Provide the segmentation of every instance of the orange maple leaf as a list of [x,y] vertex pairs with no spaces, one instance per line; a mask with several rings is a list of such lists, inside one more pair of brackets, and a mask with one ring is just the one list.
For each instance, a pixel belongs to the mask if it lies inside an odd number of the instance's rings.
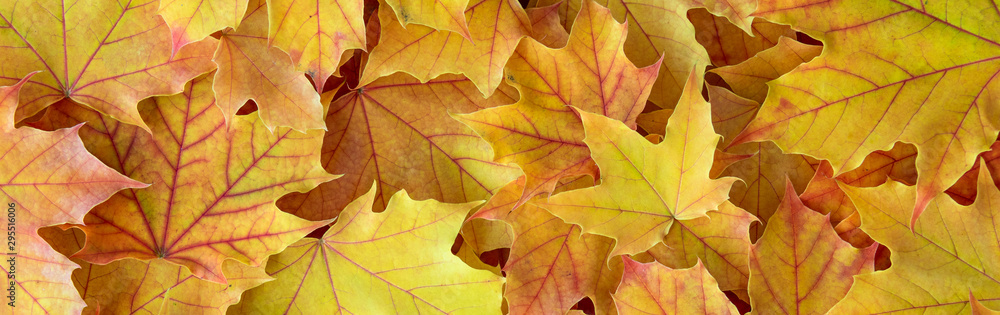
[[122,191],[89,213],[82,228],[88,235],[87,245],[73,257],[97,264],[105,264],[124,258],[151,259],[160,258],[186,267],[197,277],[219,283],[227,282],[222,269],[224,260],[233,259],[257,267],[269,256],[327,222],[309,222],[278,210],[274,203],[279,197],[293,191],[303,192],[335,177],[323,171],[318,159],[323,131],[313,129],[307,135],[284,127],[269,132],[257,114],[235,117],[228,129],[223,114],[215,105],[210,74],[192,81],[183,94],[153,98],[140,105],[145,120],[154,132],[150,134],[136,128],[105,120],[99,113],[71,104],[60,105],[49,112],[46,119],[55,125],[87,121],[85,143],[106,163],[123,173],[153,184],[147,189]]

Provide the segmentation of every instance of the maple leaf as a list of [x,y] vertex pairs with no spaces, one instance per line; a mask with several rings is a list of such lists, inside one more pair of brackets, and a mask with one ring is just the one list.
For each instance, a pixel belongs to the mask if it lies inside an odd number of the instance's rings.
[[472,44],[460,34],[447,31],[440,31],[421,25],[412,25],[404,29],[387,5],[378,9],[378,19],[382,28],[379,43],[372,51],[360,81],[360,85],[366,85],[381,77],[400,72],[411,74],[422,82],[426,82],[445,73],[463,74],[475,84],[484,97],[490,97],[502,81],[502,70],[523,36],[531,35],[531,25],[525,12],[515,0],[477,0],[466,7],[465,14],[468,23]]
[[[73,281],[84,300],[88,301],[88,307],[83,310],[83,314],[97,314],[101,312],[116,314],[134,314],[140,312],[154,314],[187,314],[210,313],[224,314],[229,306],[239,302],[242,292],[274,279],[267,276],[262,268],[254,268],[229,259],[224,263],[223,270],[229,284],[220,284],[200,279],[194,276],[183,267],[158,259],[147,261],[141,261],[130,259],[116,261],[106,265],[97,265],[74,259],[82,268],[73,271]],[[64,255],[71,256],[85,245],[85,235],[80,229],[71,227],[63,231],[59,226],[40,230],[40,234],[58,251]]]
[[105,165],[86,151],[78,135],[81,125],[49,132],[26,127],[15,128],[15,113],[21,88],[29,83],[32,73],[14,85],[0,88],[0,151],[4,152],[0,157],[0,192],[3,196],[8,218],[6,224],[9,238],[4,250],[7,254],[2,269],[16,299],[10,301],[18,312],[37,313],[79,313],[84,304],[71,285],[70,275],[76,265],[49,247],[37,232],[40,227],[65,223],[79,223],[90,209],[120,190],[127,188],[142,188],[146,185],[123,176]]
[[270,133],[256,114],[236,117],[227,129],[223,114],[214,105],[211,74],[191,81],[183,94],[149,99],[141,105],[143,116],[153,131],[152,135],[133,127],[106,120],[96,112],[72,104],[58,105],[48,112],[46,119],[53,125],[74,124],[85,120],[84,142],[101,160],[124,174],[153,184],[147,189],[122,191],[88,213],[82,228],[88,235],[87,246],[73,256],[98,265],[129,257],[145,260],[159,258],[187,267],[195,277],[224,284],[223,261],[229,258],[258,267],[269,254],[277,252],[326,222],[309,222],[278,210],[273,201],[291,191],[303,192],[335,177],[324,172],[318,161],[322,130],[314,130],[306,134],[282,127]]
[[[739,314],[736,308],[719,288],[716,282],[700,262],[687,269],[674,269],[655,263],[640,263],[623,256],[624,272],[621,283],[614,295],[615,302],[618,308],[619,314]],[[672,309],[667,311],[666,306]]]
[[97,110],[117,120],[150,130],[143,122],[136,107],[139,100],[155,95],[170,94],[180,92],[184,83],[201,74],[211,71],[215,66],[209,59],[216,44],[216,39],[206,39],[186,46],[173,54],[168,28],[160,18],[154,14],[157,4],[154,0],[134,1],[79,0],[71,3],[57,0],[5,1],[0,6],[0,62],[5,66],[0,69],[0,84],[12,84],[33,71],[45,71],[32,77],[20,93],[20,103],[15,116],[15,122],[31,117],[57,101],[67,97]]
[[820,54],[823,48],[818,46],[803,44],[789,37],[779,38],[775,46],[762,51],[743,62],[710,70],[710,72],[717,74],[725,80],[732,88],[735,93],[758,102],[764,102],[768,91],[766,83],[779,77],[801,64],[809,61]]
[[744,32],[728,20],[728,18],[714,15],[707,10],[698,8],[688,11],[687,16],[696,29],[696,39],[706,50],[713,65],[721,67],[741,63],[763,51],[776,45],[782,36],[790,38],[795,38],[795,33],[788,25],[781,25],[758,19],[751,24],[752,35]]
[[[962,205],[969,205],[976,199],[978,182],[979,163],[967,172],[951,187],[945,192]],[[1000,141],[993,143],[989,151],[980,154],[980,158],[986,165],[992,175],[995,184],[1000,183],[1000,154]],[[912,183],[914,181],[901,180],[908,183]],[[912,151],[916,156],[916,150]]]
[[785,191],[782,186],[783,181],[786,177],[791,183],[795,191],[803,191],[808,183],[815,173],[815,165],[819,163],[806,156],[795,154],[783,154],[779,148],[770,142],[760,142],[743,145],[744,149],[749,149],[757,152],[752,157],[735,163],[722,173],[723,176],[733,176],[741,179],[746,185],[735,185],[730,192],[730,198],[733,203],[743,209],[753,214],[760,219],[761,224],[750,228],[751,240],[755,241],[765,232],[767,224],[784,195]]
[[[654,104],[664,108],[671,108],[676,103],[683,91],[687,74],[693,69],[700,71],[710,64],[709,55],[696,38],[696,31],[686,14],[692,8],[704,7],[714,14],[723,15],[749,33],[752,18],[750,14],[756,6],[756,0],[705,0],[663,1],[655,0],[619,1],[599,0],[598,2],[610,9],[615,19],[623,22],[627,21],[634,31],[630,33],[625,42],[625,54],[637,64],[644,65],[657,63],[662,57],[662,66],[649,98]],[[560,11],[567,30],[577,22],[572,18],[592,0],[568,0]],[[563,2],[563,0],[540,0],[534,5],[545,6]]]
[[165,21],[171,30],[172,40],[172,46],[175,51],[187,44],[207,37],[213,33],[229,27],[234,29],[238,27],[248,7],[248,0],[160,0],[157,12]]
[[607,236],[617,240],[611,256],[641,253],[662,240],[675,220],[690,220],[706,216],[707,211],[714,210],[728,198],[729,190],[736,178],[709,179],[709,174],[718,137],[711,129],[709,104],[702,99],[696,74],[692,71],[685,93],[667,124],[664,142],[654,145],[619,121],[599,115],[577,110],[586,129],[585,141],[601,171],[601,184],[595,187],[580,189],[555,195],[538,204],[566,221],[582,226],[584,232]]
[[545,45],[552,48],[559,48],[564,47],[569,40],[569,34],[566,30],[560,23],[559,15],[559,9],[562,4],[561,2],[546,7],[530,8],[525,10],[531,22],[532,28],[532,38]]
[[647,252],[654,259],[665,266],[676,269],[689,268],[701,263],[713,276],[722,290],[746,289],[750,274],[747,258],[751,242],[748,233],[751,223],[757,220],[754,216],[727,201],[722,203],[717,211],[708,212],[707,217],[675,222],[661,243],[657,244]]
[[860,225],[860,218],[854,205],[840,187],[838,183],[858,187],[873,187],[886,182],[890,178],[914,184],[916,178],[914,162],[917,153],[915,147],[911,145],[897,144],[891,151],[877,151],[869,155],[859,167],[852,171],[833,177],[833,172],[828,162],[823,162],[819,167],[800,198],[805,206],[822,214],[828,214],[835,229],[842,239],[849,241],[857,247],[868,247],[873,241],[857,227]]
[[[715,163],[712,169],[725,168],[720,174],[711,173],[712,177],[719,175],[738,177],[743,181],[744,185],[735,185],[730,191],[730,198],[735,205],[753,214],[760,220],[760,224],[751,228],[751,241],[758,239],[766,226],[767,221],[781,200],[784,190],[780,183],[787,177],[791,178],[798,191],[804,189],[814,172],[814,165],[819,163],[802,155],[783,154],[777,147],[770,143],[751,143],[732,148],[727,148],[727,152],[716,154],[718,160],[720,154],[729,154],[734,160],[731,164]],[[725,147],[746,125],[753,117],[758,108],[758,103],[741,97],[722,87],[709,86],[708,90],[711,101],[712,123],[715,131],[724,138],[718,147]],[[653,133],[663,133],[667,119],[672,114],[672,110],[665,109],[641,114],[639,121],[644,130],[657,130]]]
[[974,315],[995,315],[1000,314],[1000,311],[995,311],[988,308],[980,302],[973,296],[970,291],[970,304],[972,311],[970,312]]
[[[741,97],[722,87],[707,85],[708,96],[711,103],[712,123],[715,132],[721,135],[723,140],[719,142],[718,148],[725,148],[740,131],[752,120],[758,108],[759,104]],[[640,114],[637,119],[637,125],[650,134],[663,134],[666,129],[666,125],[673,112],[673,109],[661,109]]]
[[876,245],[863,249],[857,249],[839,238],[829,223],[829,218],[805,207],[796,194],[790,181],[786,181],[784,197],[760,240],[750,248],[749,260],[750,264],[749,294],[753,311],[763,313],[799,314],[803,312],[824,313],[846,294],[853,282],[851,276],[873,271]]
[[469,0],[426,0],[414,1],[386,0],[385,3],[389,5],[396,14],[396,20],[404,27],[411,23],[424,25],[434,29],[450,31],[460,34],[467,39],[472,40],[470,32],[467,25],[465,13]]
[[[473,128],[490,143],[496,152],[496,161],[503,163],[514,162],[527,174],[526,188],[519,204],[538,194],[552,191],[559,180],[564,177],[587,174],[596,177],[596,171],[587,149],[583,142],[583,127],[578,118],[566,105],[573,105],[583,110],[600,113],[622,121],[633,127],[655,79],[658,64],[643,68],[637,68],[625,58],[622,48],[627,29],[625,25],[615,22],[608,10],[593,2],[588,1],[564,48],[552,49],[532,39],[524,40],[506,66],[507,80],[519,90],[521,98],[514,104],[488,109],[465,115],[455,115],[458,119]],[[593,43],[607,43],[602,46]]]
[[295,69],[288,55],[280,49],[268,46],[268,19],[266,1],[258,0],[251,4],[239,28],[235,30],[228,30],[223,33],[213,60],[220,68],[215,74],[215,89],[217,106],[223,110],[227,124],[231,122],[240,108],[251,98],[257,105],[259,114],[266,127],[271,130],[278,126],[287,126],[300,131],[325,128],[322,118],[324,108],[320,103],[320,96],[305,77]]
[[288,0],[273,0],[268,2],[268,14],[270,22],[268,35],[270,44],[278,47],[288,53],[299,71],[304,71],[312,77],[317,91],[322,91],[328,79],[343,61],[340,56],[350,49],[364,49],[366,45],[366,31],[363,17],[364,1],[360,0],[340,1],[325,0],[312,2]]
[[306,194],[295,194],[283,199],[278,205],[284,210],[308,219],[330,219],[349,202],[367,191],[363,184],[374,180],[378,182],[380,192],[375,201],[375,209],[381,211],[390,196],[400,189],[405,189],[416,198],[432,198],[445,202],[457,203],[485,199],[522,173],[516,168],[492,161],[492,148],[469,128],[451,117],[448,113],[463,113],[507,103],[517,95],[507,87],[488,99],[482,99],[471,82],[459,76],[449,75],[424,83],[404,74],[397,74],[377,80],[346,94],[332,103],[326,119],[330,130],[325,137],[322,161],[328,171],[345,175],[345,179],[324,184]]
[[979,194],[971,206],[962,206],[943,194],[939,194],[928,205],[924,218],[913,225],[908,225],[911,210],[920,197],[914,192],[920,188],[892,181],[873,188],[842,187],[861,213],[862,221],[861,229],[870,235],[875,241],[888,247],[891,252],[892,266],[886,270],[855,277],[855,284],[845,298],[832,309],[830,313],[857,312],[875,313],[899,311],[915,311],[945,314],[965,313],[970,306],[970,294],[988,307],[997,308],[1000,297],[1000,282],[998,278],[1000,251],[996,241],[999,236],[996,227],[1000,225],[1000,192],[992,182],[990,173],[981,161],[978,182]]
[[[475,232],[503,232],[505,227],[511,227],[510,256],[503,270],[506,274],[508,283],[504,294],[512,314],[564,314],[583,297],[590,297],[596,306],[605,305],[609,309],[613,302],[610,295],[619,281],[621,265],[607,265],[606,258],[614,244],[612,240],[601,235],[582,234],[579,226],[565,223],[530,201],[517,209],[512,208],[520,198],[524,185],[523,178],[505,186],[467,221],[471,224],[482,222],[478,230],[463,229],[464,235],[476,235]],[[581,180],[562,181],[559,190],[571,190],[578,187],[593,186],[593,181],[588,176]],[[606,314],[608,310],[599,308],[599,314]],[[484,227],[493,229],[483,231]],[[496,226],[488,226],[489,222]]]
[[451,253],[450,249],[464,219],[470,210],[481,203],[447,204],[432,200],[414,201],[402,190],[393,195],[383,213],[372,212],[377,185],[373,184],[368,192],[347,206],[333,225],[320,239],[306,238],[290,246],[283,252],[270,258],[266,272],[277,279],[248,292],[240,307],[262,313],[288,313],[408,314],[425,313],[466,314],[499,313],[501,300],[500,294],[504,279],[488,271],[473,269]]
[[[911,219],[912,226],[931,199],[951,186],[996,139],[1000,111],[995,110],[1000,86],[1000,38],[991,26],[1000,23],[1000,16],[977,13],[995,11],[995,3],[969,3],[961,12],[948,14],[948,2],[938,2],[913,4],[894,0],[874,3],[869,1],[843,0],[803,3],[799,1],[763,0],[756,15],[778,23],[787,24],[823,42],[827,52],[770,83],[768,95],[757,117],[735,143],[766,139],[775,141],[785,152],[805,154],[830,161],[835,174],[856,168],[870,152],[889,149],[897,140],[917,146],[917,198]],[[968,47],[958,52],[943,47]]]

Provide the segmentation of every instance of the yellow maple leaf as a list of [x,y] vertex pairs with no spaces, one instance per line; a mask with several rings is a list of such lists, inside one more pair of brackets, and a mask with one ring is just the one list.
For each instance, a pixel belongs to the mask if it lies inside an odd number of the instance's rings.
[[950,10],[948,1],[924,2],[841,0],[804,3],[792,0],[763,0],[755,14],[778,23],[786,24],[824,42],[824,53],[770,83],[768,95],[757,117],[735,142],[771,139],[786,152],[804,154],[830,161],[835,175],[856,168],[870,152],[888,150],[898,141],[917,145],[917,198],[910,221],[912,226],[931,199],[947,189],[973,165],[977,155],[988,149],[998,135],[1000,83],[1000,34],[994,26],[1000,23],[1000,15],[979,13],[996,11],[996,4],[991,2],[964,2],[961,11]]
[[587,136],[584,140],[601,170],[601,184],[594,187],[575,190],[555,195],[538,204],[569,223],[581,225],[585,233],[599,234],[613,238],[617,241],[611,256],[640,253],[652,247],[663,239],[674,220],[690,220],[706,216],[706,212],[717,209],[728,197],[730,188],[737,179],[732,177],[713,179],[709,177],[716,145],[720,137],[712,130],[709,104],[700,97],[701,83],[692,71],[682,98],[667,124],[665,137],[662,143],[654,145],[619,121],[599,115],[577,110],[584,124]]
[[500,314],[502,278],[489,271],[472,269],[450,251],[463,220],[471,209],[481,203],[447,204],[432,200],[414,201],[403,190],[394,194],[383,213],[371,212],[376,195],[376,184],[368,192],[350,204],[342,211],[338,220],[320,239],[306,238],[290,246],[280,254],[271,257],[267,266],[268,273],[277,279],[247,293],[241,312],[316,314],[405,314],[430,313],[461,314]]
[[967,313],[973,297],[985,306],[996,309],[1000,304],[1000,249],[997,242],[1000,237],[996,229],[1000,224],[1000,191],[993,185],[989,170],[981,163],[978,181],[979,194],[971,206],[963,206],[941,193],[929,202],[923,219],[909,227],[911,209],[918,199],[917,188],[893,181],[871,188],[841,186],[857,207],[862,219],[861,229],[890,249],[892,265],[886,270],[855,277],[855,284],[845,298],[832,309],[830,313],[883,313],[901,311],[913,311],[943,314]]

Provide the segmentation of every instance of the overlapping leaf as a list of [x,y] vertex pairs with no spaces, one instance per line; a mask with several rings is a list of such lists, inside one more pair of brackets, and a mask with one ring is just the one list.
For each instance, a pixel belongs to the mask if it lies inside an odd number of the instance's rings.
[[468,4],[469,0],[422,0],[418,1],[408,0],[386,0],[385,3],[389,5],[396,14],[396,18],[403,27],[411,23],[425,25],[434,29],[451,31],[460,34],[467,39],[471,39],[466,20],[465,11]]
[[[516,209],[512,208],[520,198],[524,185],[523,180],[507,185],[470,219],[469,223],[485,222],[512,226],[513,241],[510,245],[510,256],[504,269],[509,280],[504,294],[512,314],[563,314],[583,297],[589,297],[598,305],[609,305],[613,303],[610,296],[620,279],[620,264],[617,270],[607,264],[606,259],[613,245],[613,240],[600,235],[582,234],[579,226],[566,223],[530,202]],[[588,181],[563,184],[564,190]],[[504,231],[499,227],[492,227],[497,231]],[[598,308],[603,315],[607,310]]]
[[614,295],[619,314],[739,314],[736,308],[719,288],[716,282],[700,262],[687,269],[672,269],[656,263],[640,263],[623,256],[624,266],[624,273],[622,281]]
[[503,76],[503,69],[523,36],[531,36],[531,24],[521,6],[515,0],[477,0],[469,3],[465,11],[472,43],[460,34],[419,25],[413,25],[403,28],[389,6],[380,6],[377,17],[381,25],[380,43],[372,51],[361,80],[361,85],[367,85],[380,77],[399,72],[409,73],[424,83],[444,73],[463,74],[476,84],[483,96],[488,97],[499,87]]
[[[952,186],[945,192],[961,204],[965,205],[969,205],[976,199],[978,182],[979,163],[967,172]],[[980,155],[981,159],[989,169],[990,174],[993,174],[993,180],[995,184],[1000,183],[1000,141],[993,143],[990,151],[985,152]],[[911,184],[913,181],[900,180]]]
[[77,266],[47,245],[37,232],[40,227],[64,223],[81,223],[87,211],[121,189],[146,187],[141,183],[127,178],[103,164],[87,152],[78,136],[81,125],[49,132],[26,127],[14,128],[19,89],[31,81],[30,75],[13,86],[0,88],[0,150],[0,191],[6,211],[5,229],[8,237],[5,243],[3,270],[7,294],[14,296],[12,301],[5,300],[4,310],[31,313],[79,313],[85,305],[71,285],[70,274]]
[[795,38],[795,33],[790,27],[773,23],[759,19],[754,21],[750,29],[752,35],[745,32],[729,21],[726,17],[716,16],[704,9],[694,9],[687,12],[690,20],[696,30],[696,37],[698,42],[705,47],[713,65],[721,67],[741,63],[763,51],[777,45],[781,36]]
[[414,201],[403,190],[394,194],[383,213],[374,213],[371,208],[376,199],[376,184],[370,190],[345,208],[337,221],[321,239],[306,238],[289,247],[281,253],[270,258],[267,267],[268,274],[278,279],[246,293],[239,312],[314,314],[320,313],[357,314],[407,314],[428,313],[459,314],[499,314],[504,279],[488,271],[472,269],[449,251],[468,211],[480,203],[447,204],[432,200]]
[[[619,21],[628,23],[630,28],[627,38],[623,40],[625,55],[632,61],[639,65],[662,64],[649,96],[649,100],[663,108],[672,108],[680,97],[688,74],[693,69],[701,70],[710,63],[709,56],[696,39],[694,27],[687,18],[686,13],[693,1],[686,1],[682,3],[653,0],[627,1],[616,1],[598,0],[599,4],[610,9],[612,16]],[[577,28],[576,24],[583,20],[579,18],[578,13],[586,9],[593,0],[539,0],[534,5],[547,6],[564,2],[560,10],[565,28]]]
[[752,215],[728,202],[723,202],[717,211],[708,212],[707,217],[684,221],[677,221],[671,227],[663,242],[650,249],[647,253],[660,263],[668,267],[676,269],[690,268],[701,263],[713,276],[722,290],[737,290],[746,288],[750,274],[747,258],[751,244],[748,232],[751,224],[757,220]]
[[524,40],[509,62],[506,71],[508,81],[520,91],[521,99],[515,104],[489,109],[457,117],[474,129],[494,147],[497,162],[513,162],[519,165],[528,177],[521,203],[535,195],[553,190],[560,178],[584,174],[596,176],[596,171],[587,149],[583,143],[583,127],[575,114],[564,105],[573,105],[583,110],[602,114],[623,121],[634,128],[637,115],[641,112],[656,75],[657,65],[639,69],[626,59],[622,50],[627,27],[614,21],[609,11],[589,0],[572,31],[565,47],[558,49],[549,48],[534,40]]
[[910,311],[944,314],[969,313],[971,295],[984,305],[996,309],[1000,304],[1000,248],[997,242],[1000,223],[1000,192],[993,184],[988,169],[981,164],[978,182],[979,195],[971,206],[961,206],[942,193],[929,203],[923,218],[910,227],[910,213],[918,198],[915,192],[918,188],[893,181],[874,188],[843,187],[855,204],[862,217],[862,229],[876,241],[885,245],[892,251],[892,266],[886,270],[856,277],[854,286],[844,299],[833,309],[832,313],[856,312],[877,313],[883,312]]
[[786,182],[784,198],[758,243],[751,246],[749,258],[751,272],[749,288],[749,294],[753,311],[764,314],[783,314],[824,313],[845,295],[851,287],[853,276],[873,271],[876,246],[871,246],[865,249],[857,249],[840,239],[829,223],[829,218],[805,207],[798,198],[790,182]]
[[654,145],[619,121],[599,115],[577,110],[586,129],[586,142],[601,170],[601,184],[595,187],[580,189],[555,195],[539,205],[566,221],[582,226],[584,232],[598,234],[613,238],[617,241],[611,255],[642,253],[662,240],[675,220],[690,220],[706,216],[706,212],[717,209],[728,197],[734,178],[710,179],[709,174],[719,136],[712,131],[709,104],[701,99],[699,79],[692,72],[684,95],[670,119],[664,141]]
[[229,27],[234,29],[238,27],[247,9],[248,0],[160,0],[157,12],[165,21],[171,30],[173,48],[176,50],[191,42],[200,40],[215,32]]
[[833,172],[828,162],[822,163],[800,197],[804,205],[813,210],[830,216],[830,220],[838,234],[844,239],[859,247],[865,247],[871,244],[872,240],[858,228],[860,224],[860,218],[854,204],[841,189],[840,184],[850,185],[857,187],[871,187],[883,184],[890,178],[912,184],[916,178],[914,162],[917,153],[914,146],[897,144],[891,151],[877,151],[868,156],[862,164],[855,170],[833,177]]
[[[730,197],[735,205],[753,214],[760,220],[760,224],[750,228],[751,240],[758,239],[766,226],[767,221],[776,209],[783,196],[784,191],[782,184],[787,176],[799,192],[803,190],[814,172],[814,165],[819,163],[803,155],[785,154],[770,142],[744,144],[733,148],[727,148],[725,154],[736,154],[736,157],[747,156],[729,165],[717,163],[712,168],[726,167],[719,175],[736,177],[742,179],[744,183],[735,185],[730,192]],[[718,147],[726,147],[753,117],[759,106],[754,101],[743,98],[724,88],[709,86],[708,90],[712,105],[712,122],[714,129],[724,138]],[[647,130],[658,130],[654,133],[662,133],[664,125],[672,110],[659,110],[640,115],[640,125]]]
[[778,39],[776,45],[753,56],[744,62],[714,69],[710,72],[718,74],[730,85],[735,93],[758,102],[764,102],[768,91],[766,83],[777,78],[793,69],[802,63],[810,61],[821,53],[823,47],[804,44],[797,41],[790,37],[783,37]]
[[363,17],[364,0],[326,0],[313,2],[289,0],[272,0],[268,2],[269,32],[269,43],[287,52],[295,64],[297,70],[304,71],[312,77],[317,91],[322,91],[327,80],[342,62],[341,57],[345,51],[353,49],[364,49],[366,45],[365,24]]
[[173,54],[170,33],[163,19],[155,15],[157,0],[118,1],[94,0],[41,0],[37,1],[4,1],[0,6],[0,65],[0,84],[12,84],[33,71],[43,71],[26,84],[20,94],[20,103],[14,119],[20,121],[37,113],[59,100],[68,97],[121,121],[148,129],[142,120],[136,107],[139,101],[150,96],[177,93],[181,91],[185,82],[216,67],[209,61],[216,44],[215,39],[205,39],[187,46]]
[[[915,144],[919,153],[916,162],[918,172],[917,193],[911,220],[912,226],[930,200],[953,184],[996,139],[1000,112],[997,108],[1000,82],[1000,34],[994,26],[1000,21],[993,2],[964,2],[961,11],[949,10],[949,1],[923,2],[842,0],[811,2],[784,0],[762,0],[757,15],[792,27],[824,42],[826,53],[771,83],[768,97],[757,117],[736,142],[765,139],[773,140],[786,152],[807,154],[830,161],[835,174],[856,168],[870,152],[889,149],[897,141]],[[964,47],[960,51],[949,47]]]
[[286,126],[302,131],[309,129],[323,129],[323,107],[320,103],[320,96],[305,77],[295,69],[288,55],[280,49],[269,46],[267,5],[264,0],[255,0],[250,5],[239,29],[224,31],[213,60],[220,68],[215,74],[214,88],[217,105],[223,110],[227,123],[234,119],[237,112],[249,100],[254,100],[264,125],[271,130],[278,126]]
[[[145,313],[154,314],[224,314],[229,306],[239,302],[242,292],[271,280],[262,268],[255,268],[230,260],[224,262],[223,270],[229,284],[220,284],[200,279],[194,276],[183,267],[158,259],[143,261],[128,259],[113,262],[107,265],[97,265],[74,259],[82,268],[73,271],[73,281],[79,293],[88,304],[83,314],[96,314],[100,313],[125,314]],[[85,234],[77,228],[62,230],[58,228],[50,228],[39,231],[41,235],[61,253],[69,257],[84,246]]]
[[557,3],[549,6],[536,8],[529,8],[525,10],[532,24],[532,38],[549,47],[554,48],[559,48],[564,47],[569,40],[569,34],[560,22],[558,13],[561,3]]
[[344,179],[324,184],[306,194],[296,194],[282,199],[279,205],[282,209],[308,219],[329,219],[350,202],[367,191],[366,183],[376,181],[380,190],[373,207],[378,210],[384,209],[389,197],[400,189],[405,189],[417,199],[433,198],[440,201],[457,203],[484,200],[521,174],[516,167],[493,162],[491,147],[466,126],[450,117],[451,113],[466,113],[510,102],[517,94],[507,87],[488,99],[482,99],[471,82],[458,76],[449,75],[424,83],[404,74],[397,74],[373,82],[343,96],[331,104],[326,120],[329,130],[324,141],[323,163],[328,172],[345,175]]
[[223,115],[215,105],[211,77],[202,77],[190,83],[183,94],[150,99],[141,105],[144,118],[153,131],[152,135],[140,129],[110,121],[97,113],[72,104],[62,104],[47,113],[49,124],[56,126],[88,122],[83,132],[87,147],[105,163],[135,179],[152,183],[150,188],[120,192],[89,212],[82,229],[88,234],[87,245],[73,257],[103,265],[122,258],[152,259],[159,258],[185,266],[197,277],[219,283],[226,281],[222,268],[224,260],[231,259],[257,266],[270,254],[275,253],[324,223],[306,221],[280,211],[274,205],[274,199],[293,191],[303,192],[335,177],[324,172],[318,160],[323,131],[315,130],[305,134],[282,127],[270,133],[256,114],[235,117],[228,129]]

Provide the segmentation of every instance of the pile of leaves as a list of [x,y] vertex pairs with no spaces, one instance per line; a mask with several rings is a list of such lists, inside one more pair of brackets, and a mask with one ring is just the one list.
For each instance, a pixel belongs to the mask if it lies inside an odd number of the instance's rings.
[[9,0],[0,2],[0,188],[7,207],[4,314],[150,313],[191,314],[452,314],[881,313],[987,314],[1000,307],[1000,189],[1000,10],[996,1],[808,0],[413,0]]

